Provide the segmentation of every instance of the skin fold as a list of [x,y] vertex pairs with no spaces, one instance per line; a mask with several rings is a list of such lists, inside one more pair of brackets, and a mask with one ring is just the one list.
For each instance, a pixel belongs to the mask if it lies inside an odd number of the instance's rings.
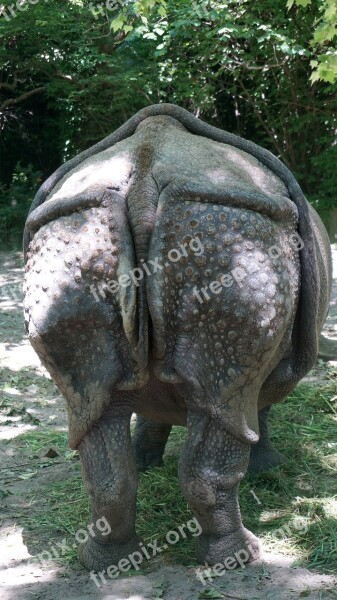
[[[25,313],[28,338],[65,398],[68,413],[70,446],[79,450],[84,481],[91,499],[93,521],[105,517],[112,528],[108,536],[97,530],[94,537],[80,547],[80,560],[87,569],[101,571],[139,549],[140,540],[136,532],[137,462],[140,469],[160,464],[171,425],[187,425],[187,439],[179,460],[179,478],[182,492],[203,531],[197,540],[197,559],[215,565],[245,548],[250,561],[259,556],[259,540],[242,526],[237,489],[248,467],[252,443],[257,445],[260,429],[262,454],[270,451],[266,418],[271,404],[282,401],[312,367],[317,357],[318,337],[328,309],[331,283],[330,248],[325,230],[287,168],[270,153],[252,143],[205,124],[178,106],[163,104],[144,108],[113,134],[59,168],[38,191],[25,227]],[[140,416],[132,445],[129,420],[134,412]]]

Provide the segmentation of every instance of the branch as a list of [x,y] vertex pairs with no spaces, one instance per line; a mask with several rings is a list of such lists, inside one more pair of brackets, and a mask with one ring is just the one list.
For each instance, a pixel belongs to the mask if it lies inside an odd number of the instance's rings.
[[19,104],[20,103],[24,101],[28,98],[32,96],[42,92],[46,90],[45,86],[40,88],[36,88],[22,94],[16,98],[8,99],[4,101],[0,107],[0,112],[2,112],[10,106]]
[[260,113],[256,108],[256,104],[253,98],[241,80],[238,78],[237,80],[242,90],[244,95],[242,97],[252,106],[254,113],[259,121],[261,125],[268,135],[274,146],[279,155],[285,164],[287,164],[287,158],[282,148],[276,140],[275,137],[274,132],[269,128],[265,119],[263,119]]
[[[236,65],[249,71],[267,71],[271,69],[279,68],[285,65],[288,61],[288,55],[281,61],[277,61],[277,57],[275,55],[276,63],[266,63],[262,65],[256,65],[250,64],[241,59],[236,53],[235,49],[230,42],[229,46],[231,50],[232,56],[229,57],[229,61],[234,65]],[[231,67],[228,67],[228,65],[223,65],[219,71],[223,69],[232,71]]]
[[283,61],[273,64],[267,63],[261,66],[254,65],[250,65],[250,64],[243,61],[232,59],[231,60],[233,63],[248,70],[255,71],[265,71],[271,69],[278,68],[285,65],[288,59],[287,60],[287,56]]
[[0,83],[0,90],[3,89],[9,90],[11,91],[15,89],[16,85],[17,84]]
[[17,71],[15,71],[13,76],[14,78],[14,80],[12,84],[4,83],[0,83],[0,90],[3,88],[11,91],[15,89],[17,85]]

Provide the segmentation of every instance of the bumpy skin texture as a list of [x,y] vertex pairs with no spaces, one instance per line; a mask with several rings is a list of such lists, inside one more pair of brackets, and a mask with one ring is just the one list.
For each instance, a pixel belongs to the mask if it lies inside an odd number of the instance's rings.
[[[130,437],[130,418],[132,411],[153,422],[153,446],[137,432],[135,444],[144,449],[143,463],[156,464],[171,424],[187,425],[187,439],[179,461],[179,476],[183,494],[202,527],[197,549],[198,561],[214,564],[247,547],[251,560],[259,555],[258,540],[242,526],[237,494],[238,486],[247,469],[251,444],[259,440],[258,410],[282,400],[313,365],[317,355],[317,337],[327,311],[331,276],[326,233],[291,174],[273,155],[247,141],[207,125],[177,106],[163,104],[145,108],[109,137],[61,167],[39,190],[26,224],[26,322],[30,341],[65,397],[68,409],[70,446],[79,450],[84,479],[92,501],[93,520],[104,516],[112,526],[109,536],[98,532],[80,551],[80,560],[88,569],[101,570],[140,548],[135,528],[136,464]],[[133,268],[144,273],[137,285],[125,284]],[[297,230],[305,246],[300,252],[290,241]],[[228,280],[229,274],[239,272],[245,277]],[[109,281],[119,279],[120,285],[114,288]]]
[[[162,465],[165,448],[172,426],[164,423],[159,423],[150,419],[139,416],[138,415],[133,440],[133,445],[135,453],[137,467],[140,472]],[[249,463],[247,471],[253,475],[270,470],[275,467],[279,466],[286,461],[285,456],[273,446],[269,437],[268,417],[271,406],[260,409],[258,416],[259,430],[259,441],[251,446]]]

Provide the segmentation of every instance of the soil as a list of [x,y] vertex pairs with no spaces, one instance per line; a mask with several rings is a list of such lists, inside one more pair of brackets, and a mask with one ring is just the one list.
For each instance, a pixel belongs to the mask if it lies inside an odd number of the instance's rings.
[[[27,340],[24,332],[22,308],[22,257],[20,253],[0,253],[0,358],[3,375],[7,382],[0,399],[0,454],[1,458],[0,485],[1,512],[0,533],[0,597],[4,600],[42,599],[47,600],[146,600],[196,600],[200,598],[229,598],[235,600],[290,600],[304,597],[313,600],[337,598],[337,578],[331,575],[318,573],[293,566],[295,557],[265,552],[262,560],[243,569],[228,571],[209,585],[207,595],[202,584],[196,577],[196,568],[187,568],[177,565],[154,564],[152,572],[112,580],[98,588],[85,570],[78,564],[66,567],[57,561],[34,562],[34,548],[27,538],[25,527],[25,514],[40,510],[38,506],[28,501],[34,491],[43,489],[49,482],[61,481],[78,472],[78,464],[75,457],[58,455],[48,457],[34,454],[29,448],[21,448],[15,443],[23,432],[44,429],[67,432],[66,415],[62,399]],[[324,328],[324,335],[337,338],[337,247],[333,246],[335,272],[330,314]],[[306,379],[312,383],[325,381],[327,366],[321,360]],[[48,540],[44,540],[48,550]]]

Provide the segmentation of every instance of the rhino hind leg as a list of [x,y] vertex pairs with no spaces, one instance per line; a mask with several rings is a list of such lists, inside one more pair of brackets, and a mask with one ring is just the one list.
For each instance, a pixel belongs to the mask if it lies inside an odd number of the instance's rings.
[[[257,444],[251,447],[250,461],[248,469],[248,473],[252,474],[256,474],[267,471],[283,464],[286,460],[285,456],[274,447],[270,439],[269,434],[268,419],[271,406],[268,406],[259,411],[259,420],[260,438]],[[327,338],[322,334],[319,335],[319,347],[318,358],[327,361],[337,359],[337,341]]]
[[179,461],[179,476],[183,494],[202,530],[201,534],[197,539],[197,558],[199,562],[213,565],[220,562],[226,565],[226,560],[237,555],[246,563],[258,558],[260,553],[258,540],[254,535],[243,527],[238,499],[238,486],[248,466],[250,445],[220,427],[216,419],[211,418],[199,412],[189,411],[188,422],[188,435]]
[[137,421],[133,439],[133,445],[138,471],[145,471],[148,469],[162,465],[165,448],[172,426],[164,423],[160,423],[141,416],[137,416]]
[[337,360],[337,340],[333,340],[328,338],[321,334],[320,333],[319,340],[319,345],[318,358],[327,361],[333,360]]
[[78,446],[82,467],[83,478],[91,500],[92,518],[92,524],[88,528],[90,535],[86,542],[79,545],[79,560],[89,570],[100,571],[118,563],[123,558],[134,552],[139,552],[140,539],[135,532],[137,473],[131,442],[130,429],[130,420],[131,414],[117,414],[112,409],[108,409],[86,435]]
[[[259,411],[259,420],[260,438],[257,444],[251,447],[250,461],[248,468],[248,473],[252,474],[256,474],[270,470],[283,464],[286,460],[285,456],[274,447],[270,439],[269,434],[268,419],[271,406],[268,406]],[[337,359],[337,341],[327,338],[320,333],[319,340],[319,349],[318,358],[327,361]]]

